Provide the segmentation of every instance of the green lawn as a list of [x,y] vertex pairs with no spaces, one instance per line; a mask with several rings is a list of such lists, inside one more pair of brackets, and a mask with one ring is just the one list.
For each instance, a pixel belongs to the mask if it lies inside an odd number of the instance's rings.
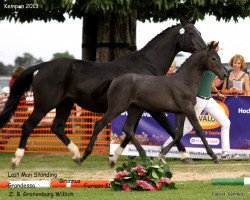
[[[35,196],[26,196],[30,193],[48,193],[53,196],[53,199],[100,199],[104,200],[117,199],[121,200],[136,199],[150,200],[155,199],[155,200],[162,199],[182,199],[180,200],[188,199],[192,200],[193,199],[208,199],[250,199],[250,188],[246,186],[213,186],[208,182],[192,181],[189,182],[180,182],[176,183],[177,189],[173,190],[164,191],[148,192],[149,191],[139,192],[135,191],[131,192],[122,192],[114,191],[108,188],[104,189],[89,189],[85,188],[77,189],[70,188],[60,189],[47,189],[43,188],[39,189],[0,189],[0,199],[18,199],[22,200],[31,199]],[[56,196],[58,192],[62,192],[66,193],[72,196]],[[44,197],[35,197],[35,199],[51,199],[51,197]]]
[[[68,188],[54,189],[48,188],[22,189],[4,188],[0,189],[0,200],[11,199],[42,199],[92,199],[113,200],[117,199],[121,200],[136,199],[148,200],[169,199],[209,199],[250,199],[250,186],[216,186],[211,184],[209,179],[206,181],[181,181],[175,182],[177,189],[165,191],[147,192],[118,192],[108,188],[89,189],[85,188]],[[57,155],[35,154],[26,154],[21,163],[18,169],[14,170],[10,169],[9,163],[10,159],[13,155],[13,153],[0,153],[0,180],[25,180],[25,178],[9,178],[7,174],[11,173],[26,172],[30,173],[37,172],[48,172],[55,173],[58,175],[57,179],[63,178],[66,179],[112,179],[115,173],[115,169],[110,169],[107,164],[107,155],[92,155],[80,166],[78,166],[72,162],[69,155]],[[188,165],[182,164],[179,160],[171,159],[170,158],[169,163],[170,168],[173,173],[187,172],[196,174],[214,172],[218,171],[231,173],[230,172],[235,170],[250,171],[250,161],[227,161],[220,165],[213,164],[210,160],[199,161],[195,161],[194,164]],[[123,156],[119,161],[117,165],[118,166],[127,161],[127,157]],[[39,193],[53,195],[53,197],[40,196],[36,197],[31,195],[38,195]],[[58,196],[60,191],[65,196]]]

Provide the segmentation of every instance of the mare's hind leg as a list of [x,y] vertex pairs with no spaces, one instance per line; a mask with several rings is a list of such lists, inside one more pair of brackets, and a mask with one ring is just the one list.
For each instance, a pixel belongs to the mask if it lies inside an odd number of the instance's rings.
[[[136,129],[143,111],[138,109],[137,111],[132,111],[131,109],[133,108],[129,108],[128,111],[128,115],[124,125],[124,127],[134,127],[133,131],[134,133]],[[127,145],[131,140],[130,136],[124,131],[125,132],[126,134],[125,138],[120,145],[115,151],[113,156],[109,156],[109,166],[113,168],[119,157],[122,153]]]
[[176,126],[175,135],[174,133],[173,141],[167,145],[167,146],[163,148],[159,155],[158,154],[157,158],[163,161],[164,162],[165,162],[163,158],[163,156],[169,152],[169,151],[174,145],[175,144],[179,142],[183,135],[183,130],[185,118],[185,115],[181,113],[177,113],[179,114],[175,114],[176,118]]
[[215,163],[220,163],[221,161],[222,160],[218,159],[209,145],[206,139],[203,131],[201,126],[200,125],[195,113],[195,112],[192,108],[192,111],[187,112],[187,117],[190,122],[194,128],[197,134],[201,139],[205,147],[207,152],[211,157]]
[[19,143],[19,147],[17,149],[15,153],[15,157],[13,158],[12,159],[12,167],[13,169],[17,167],[19,164],[24,155],[25,149],[26,144],[29,137],[33,130],[41,120],[47,113],[47,112],[37,109],[39,108],[34,108],[34,110],[28,119],[28,120],[25,121],[22,127],[22,133],[21,138]]
[[64,144],[66,145],[73,157],[72,156],[73,161],[78,164],[82,163],[80,161],[81,156],[78,148],[67,136],[65,133],[65,130],[66,122],[68,118],[75,102],[68,100],[60,104],[56,109],[56,115],[51,129]]

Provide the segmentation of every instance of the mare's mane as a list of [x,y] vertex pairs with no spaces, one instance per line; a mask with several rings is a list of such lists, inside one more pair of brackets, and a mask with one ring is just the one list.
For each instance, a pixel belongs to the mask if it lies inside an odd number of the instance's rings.
[[174,28],[182,24],[179,24],[181,23],[174,25],[173,25],[170,27],[169,27],[161,32],[161,33],[158,34],[145,45],[141,50],[144,50],[142,49],[150,47],[161,37],[163,36],[161,35],[167,34],[165,33],[169,31],[169,30]]

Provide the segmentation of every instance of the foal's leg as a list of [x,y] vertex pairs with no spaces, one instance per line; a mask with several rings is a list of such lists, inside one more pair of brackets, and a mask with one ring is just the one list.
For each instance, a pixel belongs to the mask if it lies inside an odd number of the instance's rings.
[[15,157],[13,158],[12,159],[12,168],[15,169],[19,164],[24,155],[25,149],[26,144],[29,137],[33,130],[41,120],[41,119],[48,113],[37,108],[34,108],[34,110],[28,119],[28,120],[25,121],[22,127],[22,133],[21,138],[19,143],[19,147],[17,149],[15,153]]
[[119,157],[122,153],[127,145],[131,140],[130,134],[128,133],[127,129],[130,129],[130,131],[133,127],[133,133],[134,133],[136,129],[143,111],[144,110],[138,109],[133,111],[134,108],[129,108],[127,112],[128,112],[128,115],[124,125],[123,130],[126,135],[125,138],[120,145],[115,151],[113,156],[109,156],[109,163],[110,167],[114,167]]
[[86,149],[85,150],[84,154],[81,158],[80,161],[83,162],[91,153],[93,149],[93,147],[98,135],[103,128],[113,119],[119,114],[123,112],[122,107],[115,107],[117,106],[113,104],[114,106],[109,107],[106,113],[104,114],[103,118],[97,121],[96,122],[94,126],[94,130],[92,135],[90,139],[90,141]]
[[[175,132],[176,133],[173,126],[172,125],[169,120],[166,116],[165,113],[161,113],[157,112],[148,111],[155,120],[169,133],[172,138],[176,137],[175,136]],[[183,144],[179,141],[177,141],[176,145],[179,151],[182,152],[186,152],[186,150]]]
[[201,126],[200,125],[195,113],[195,112],[192,108],[192,111],[187,112],[187,117],[190,122],[194,128],[197,134],[201,139],[205,147],[207,152],[211,157],[215,163],[219,163],[221,162],[214,153],[210,146],[209,145],[206,139],[203,131]]
[[70,152],[73,156],[72,158],[75,163],[80,164],[80,160],[81,156],[78,148],[67,136],[65,133],[65,128],[66,122],[68,118],[73,107],[74,103],[73,101],[67,100],[68,101],[64,102],[57,107],[56,110],[56,115],[51,129],[64,144],[66,145]]
[[122,130],[126,133],[125,134],[129,136],[132,142],[136,148],[139,154],[142,159],[147,159],[147,156],[145,151],[142,147],[141,145],[135,137],[135,133],[134,131],[138,122],[139,118],[140,119],[142,111],[142,109],[136,106],[131,105],[128,109],[128,116],[126,120],[126,122]]
[[160,153],[157,157],[157,158],[163,160],[161,161],[165,162],[163,158],[163,156],[169,152],[169,151],[174,145],[175,144],[179,142],[180,144],[180,139],[182,138],[183,134],[183,130],[185,118],[185,115],[182,113],[177,113],[179,114],[175,114],[176,118],[176,128],[175,133],[173,139],[173,141],[169,143],[166,147],[164,147]]

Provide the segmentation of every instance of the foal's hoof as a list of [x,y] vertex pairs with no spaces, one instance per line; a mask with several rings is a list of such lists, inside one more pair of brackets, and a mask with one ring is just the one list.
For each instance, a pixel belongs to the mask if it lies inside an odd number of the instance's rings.
[[218,164],[222,163],[222,160],[218,158],[214,158],[216,159],[213,159],[214,163]]
[[111,157],[109,157],[109,163],[108,161],[110,168],[114,168],[114,167],[116,163],[116,162],[111,159]]
[[79,165],[81,165],[82,162],[80,157],[79,158],[75,158],[71,159],[74,160],[72,161]]
[[167,164],[166,160],[163,156],[161,159],[160,157],[160,161],[164,164]]

